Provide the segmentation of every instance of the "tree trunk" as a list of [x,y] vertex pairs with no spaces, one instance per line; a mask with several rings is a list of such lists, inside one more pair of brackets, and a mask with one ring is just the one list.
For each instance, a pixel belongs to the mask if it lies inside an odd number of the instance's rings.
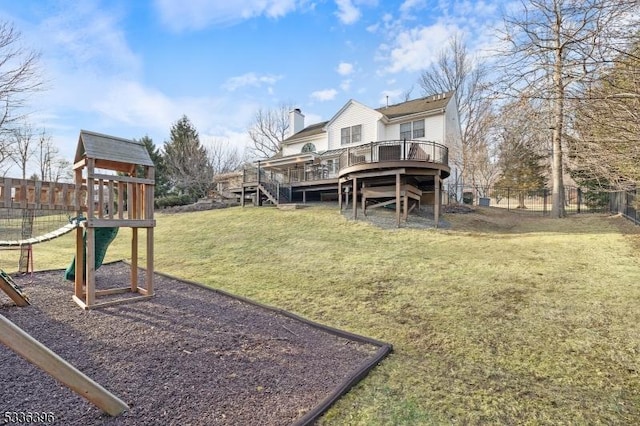
[[564,85],[562,80],[563,62],[563,50],[560,38],[561,32],[561,22],[559,18],[556,22],[555,35],[557,43],[555,51],[553,79],[554,88],[553,93],[553,125],[552,148],[552,203],[551,218],[561,218],[565,217],[564,195],[562,142],[564,95]]
[[525,204],[525,197],[526,195],[524,191],[520,191],[518,194],[518,204],[517,209],[525,209],[527,208]]

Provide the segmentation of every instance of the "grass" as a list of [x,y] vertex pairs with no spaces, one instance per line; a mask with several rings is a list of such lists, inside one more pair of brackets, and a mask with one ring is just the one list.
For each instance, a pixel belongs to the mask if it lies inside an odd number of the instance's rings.
[[[313,320],[392,343],[396,351],[324,416],[322,424],[386,425],[445,424],[640,424],[640,254],[640,231],[622,219],[591,215],[575,216],[560,220],[515,215],[496,209],[480,209],[474,214],[445,216],[452,224],[451,230],[383,230],[364,223],[346,220],[333,207],[316,207],[285,212],[269,208],[237,208],[177,215],[157,215],[155,269],[220,288],[300,314]],[[66,267],[74,251],[72,234],[34,248],[37,269]],[[128,230],[124,227],[108,252],[107,261],[129,257]],[[0,252],[2,266],[17,264],[16,252]]]

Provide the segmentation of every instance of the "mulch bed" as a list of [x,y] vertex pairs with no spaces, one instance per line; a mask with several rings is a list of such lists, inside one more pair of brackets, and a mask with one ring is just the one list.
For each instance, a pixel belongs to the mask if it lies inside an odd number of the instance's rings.
[[[63,271],[47,271],[13,278],[30,297],[32,305],[24,308],[14,307],[3,292],[0,296],[0,313],[128,404],[131,409],[118,417],[112,418],[0,344],[0,412],[52,412],[58,425],[147,425],[170,424],[193,425],[240,424],[283,425],[299,422],[317,412],[365,375],[391,348],[384,344],[311,324],[292,315],[263,307],[199,286],[161,275],[155,277],[156,296],[150,299],[84,311],[71,300],[73,284],[63,280]],[[121,287],[129,285],[130,266],[122,261],[105,265],[97,271],[96,286]]]

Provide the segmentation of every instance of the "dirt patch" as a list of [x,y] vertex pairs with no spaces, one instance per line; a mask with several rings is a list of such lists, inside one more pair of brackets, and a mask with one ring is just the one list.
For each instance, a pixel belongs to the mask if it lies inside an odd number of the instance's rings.
[[[11,411],[50,412],[55,416],[56,424],[73,425],[134,425],[189,424],[193,425],[244,424],[285,425],[300,419],[339,387],[379,351],[380,346],[340,336],[278,312],[250,304],[214,291],[160,275],[155,276],[156,296],[143,301],[83,311],[71,300],[72,284],[63,280],[63,271],[49,271],[14,278],[29,295],[33,305],[18,309],[1,297],[0,313],[126,402],[131,410],[113,419],[0,344],[0,393],[0,412]],[[97,272],[97,286],[121,287],[127,285],[131,268],[124,262],[103,265]]]

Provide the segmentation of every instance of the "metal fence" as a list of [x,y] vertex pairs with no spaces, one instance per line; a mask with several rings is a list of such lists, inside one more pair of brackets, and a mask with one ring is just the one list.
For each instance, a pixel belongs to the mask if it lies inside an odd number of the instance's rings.
[[[545,188],[532,190],[509,187],[493,187],[480,189],[466,187],[462,190],[455,186],[445,186],[445,200],[451,203],[460,202],[465,204],[494,207],[525,214],[550,215],[552,207],[552,194],[550,189]],[[620,195],[626,193],[618,193],[567,186],[564,191],[564,205],[566,214],[589,213],[622,213],[638,223],[636,211],[633,207],[635,196],[635,192],[631,201],[629,195]]]
[[640,205],[640,199],[636,199],[637,193],[637,189],[632,191],[622,191],[610,193],[609,205],[610,211],[622,214],[623,216],[632,221],[637,225],[640,225],[640,217],[638,213],[638,208]]

